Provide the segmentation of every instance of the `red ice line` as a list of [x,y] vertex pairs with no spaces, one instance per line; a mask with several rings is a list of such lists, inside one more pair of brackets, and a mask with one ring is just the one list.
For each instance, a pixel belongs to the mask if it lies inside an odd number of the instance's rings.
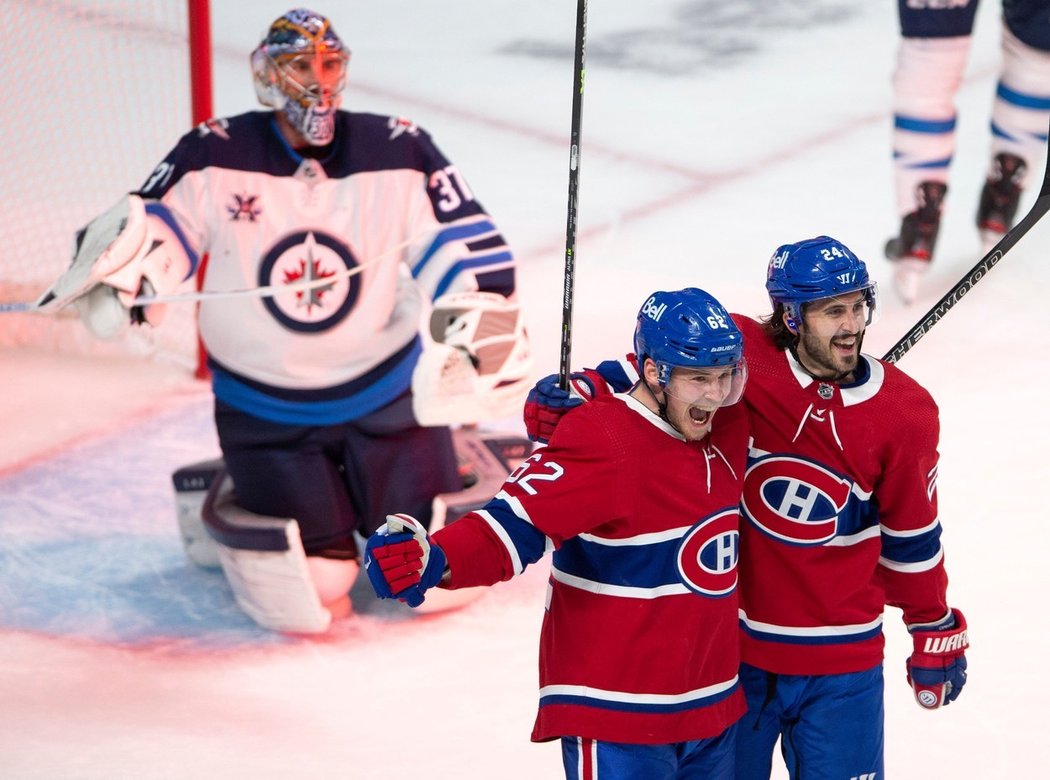
[[[646,218],[665,209],[679,206],[687,200],[705,195],[717,187],[734,183],[765,172],[776,165],[799,157],[826,143],[832,143],[870,126],[890,119],[890,109],[875,111],[819,133],[786,147],[777,149],[745,166],[720,173],[707,172],[646,155],[610,147],[587,140],[582,143],[587,155],[595,154],[651,172],[655,170],[680,176],[687,181],[683,186],[655,199],[641,202],[621,212],[616,223],[627,223]],[[555,133],[420,97],[355,82],[350,88],[356,91],[394,100],[432,112],[439,112],[465,121],[547,144],[557,145],[568,150],[570,135]],[[545,257],[564,249],[564,240],[554,240],[519,255],[519,259]],[[578,231],[578,239],[603,233],[612,226],[607,221]],[[987,69],[970,75],[963,83],[969,83],[992,76],[992,69]],[[887,164],[889,164],[889,144],[887,139]]]
[[[664,160],[587,141],[586,148],[588,155],[593,154],[638,167],[646,171],[658,170],[680,176],[687,181],[683,186],[658,198],[639,203],[621,213],[617,223],[628,223],[649,217],[665,209],[680,206],[685,201],[705,195],[717,187],[733,183],[764,172],[775,165],[798,157],[825,143],[834,142],[871,125],[888,120],[888,111],[878,111],[855,119],[768,154],[743,167],[720,173],[709,173]],[[475,124],[547,144],[568,148],[568,134],[555,133],[419,97],[357,82],[350,87],[356,91],[397,101],[433,112],[438,112]],[[0,478],[47,459],[66,449],[112,432],[112,427],[87,432],[25,460],[0,468]],[[548,257],[564,248],[564,241],[552,238],[550,242],[531,249],[518,258],[525,259]],[[578,231],[578,239],[602,234],[612,226],[607,221]],[[145,419],[160,411],[160,407],[142,411],[124,422],[128,424]],[[241,53],[222,46],[216,48],[216,55],[242,57]],[[987,77],[990,72],[980,72],[971,75],[965,82],[970,82]]]

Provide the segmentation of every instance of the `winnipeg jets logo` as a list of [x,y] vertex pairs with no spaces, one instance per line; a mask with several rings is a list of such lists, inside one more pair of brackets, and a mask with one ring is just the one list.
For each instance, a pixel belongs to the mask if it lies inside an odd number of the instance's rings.
[[388,128],[392,131],[388,140],[393,140],[403,134],[414,136],[418,135],[419,130],[417,125],[412,121],[402,117],[390,117],[388,121]]
[[758,459],[749,468],[745,475],[741,504],[745,517],[766,534],[785,542],[801,545],[820,545],[832,539],[838,534],[858,530],[846,525],[858,523],[855,508],[850,503],[855,491],[853,481],[836,474],[814,462],[786,455],[770,455]]
[[348,276],[346,272],[359,265],[349,248],[335,237],[319,231],[295,233],[281,241],[265,254],[259,268],[259,285],[268,287],[287,288],[286,292],[279,291],[263,300],[270,313],[285,327],[299,332],[319,332],[329,329],[345,318],[357,301],[360,290],[359,275]]
[[226,207],[228,212],[231,216],[231,221],[237,221],[246,220],[254,223],[262,210],[257,205],[258,196],[245,194],[245,196],[234,194],[234,202]]
[[734,592],[737,582],[737,564],[739,548],[739,510],[734,507],[704,518],[691,528],[682,541],[678,549],[677,562],[678,573],[683,583],[691,590],[701,595],[712,597],[721,597]]
[[221,118],[211,118],[199,124],[196,129],[199,137],[205,137],[211,133],[224,140],[230,140],[227,130],[228,126],[228,120]]

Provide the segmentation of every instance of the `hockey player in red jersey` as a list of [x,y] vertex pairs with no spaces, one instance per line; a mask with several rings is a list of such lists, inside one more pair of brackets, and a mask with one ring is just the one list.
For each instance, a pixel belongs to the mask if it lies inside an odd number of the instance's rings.
[[532,738],[536,741],[560,739],[567,778],[732,779],[735,723],[745,709],[738,681],[737,590],[738,506],[746,459],[748,422],[740,399],[746,379],[741,334],[724,308],[704,291],[692,289],[653,293],[638,313],[635,344],[643,374],[626,394],[606,395],[564,421],[548,445],[525,460],[483,510],[467,515],[430,536],[410,516],[394,516],[368,541],[364,566],[378,595],[420,605],[428,589],[479,586],[507,580],[553,549],[552,569],[540,645],[540,703]]
[[[751,415],[752,435],[742,497],[740,577],[741,678],[750,708],[737,734],[737,778],[768,778],[778,736],[791,778],[883,776],[883,609],[886,604],[900,608],[915,643],[906,671],[919,704],[932,710],[957,698],[966,679],[966,623],[960,611],[948,608],[936,489],[939,426],[937,407],[928,393],[896,367],[860,353],[864,334],[876,310],[876,291],[863,263],[839,241],[824,236],[780,247],[769,261],[766,285],[774,312],[762,322],[734,316],[745,338],[750,376],[745,401]],[[575,398],[545,378],[531,393],[525,418],[531,436],[544,439],[566,409],[631,380],[632,361],[605,362],[598,371],[575,375]]]

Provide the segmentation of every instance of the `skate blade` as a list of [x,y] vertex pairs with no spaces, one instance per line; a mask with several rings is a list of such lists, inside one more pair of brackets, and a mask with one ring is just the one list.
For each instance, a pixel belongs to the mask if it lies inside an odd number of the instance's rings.
[[905,258],[895,261],[894,280],[894,286],[898,295],[904,303],[910,305],[917,299],[921,280],[928,268],[929,262],[921,260]]
[[982,256],[989,254],[993,249],[1004,237],[1005,233],[993,230],[985,229],[979,229],[982,246]]

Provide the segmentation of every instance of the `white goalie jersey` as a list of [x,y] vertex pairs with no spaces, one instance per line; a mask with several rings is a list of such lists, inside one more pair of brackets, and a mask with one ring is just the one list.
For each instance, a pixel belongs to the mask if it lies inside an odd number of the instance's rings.
[[419,127],[401,119],[339,111],[335,141],[322,159],[304,158],[284,142],[269,112],[251,112],[226,119],[210,120],[183,137],[137,194],[161,201],[175,217],[189,245],[208,260],[203,272],[205,292],[273,288],[272,294],[208,299],[200,305],[199,332],[209,355],[216,397],[252,415],[287,424],[332,424],[355,419],[376,410],[408,389],[421,351],[420,320],[431,301],[448,293],[482,291],[508,297],[514,294],[514,259],[505,241],[460,174]]

